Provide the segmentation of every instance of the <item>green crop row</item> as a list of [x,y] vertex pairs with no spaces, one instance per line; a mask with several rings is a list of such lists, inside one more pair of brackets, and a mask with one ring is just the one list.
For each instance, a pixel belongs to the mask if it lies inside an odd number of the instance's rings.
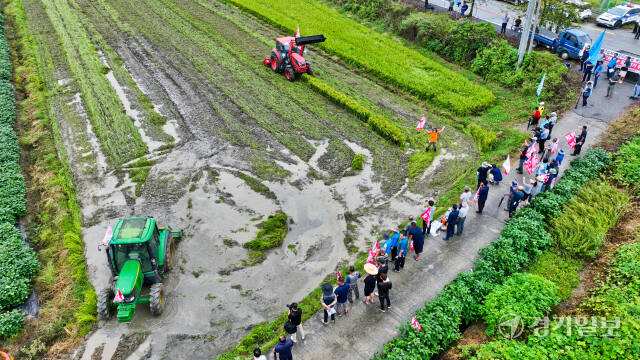
[[86,107],[93,129],[109,162],[113,165],[120,165],[143,155],[147,152],[147,148],[132,120],[124,111],[124,107],[117,94],[104,74],[105,68],[96,49],[84,28],[75,10],[65,1],[44,0],[43,5],[64,49],[68,65],[81,91],[83,103]]
[[314,77],[304,77],[311,86],[313,88],[330,99],[334,102],[344,107],[354,114],[360,119],[367,123],[372,129],[382,137],[401,147],[405,146],[407,137],[406,133],[383,116],[375,114],[365,107],[346,95],[336,90],[324,82]]
[[36,273],[40,265],[34,251],[23,243],[21,234],[14,225],[19,217],[25,214],[26,210],[25,187],[24,179],[18,162],[20,153],[17,136],[13,129],[16,116],[14,90],[11,83],[12,77],[12,68],[9,50],[4,31],[4,19],[0,13],[0,170],[0,236],[0,291],[0,337],[8,338],[18,333],[24,320],[24,313],[19,310],[10,311],[25,301],[31,292],[31,279]]
[[[497,286],[510,276],[520,271],[545,249],[552,245],[552,239],[545,227],[545,222],[553,218],[546,213],[539,212],[535,204],[544,202],[552,194],[568,199],[574,197],[581,185],[594,178],[610,163],[610,156],[602,150],[590,150],[583,158],[574,160],[571,168],[567,170],[554,189],[541,194],[533,201],[534,205],[519,210],[514,218],[510,219],[503,229],[499,238],[480,251],[481,258],[477,260],[472,271],[462,273],[451,283],[446,286],[432,301],[425,303],[425,307],[417,311],[415,316],[424,330],[418,332],[408,324],[400,326],[401,336],[388,342],[384,347],[382,353],[376,356],[379,359],[420,359],[429,358],[445,349],[454,341],[461,337],[460,328],[478,320],[482,314],[481,305],[487,295]],[[560,212],[565,203],[556,204],[558,208],[556,215]],[[572,185],[562,185],[566,182]]]
[[346,62],[376,76],[385,82],[435,103],[444,108],[451,109],[457,114],[464,115],[478,112],[494,102],[495,96],[488,90],[470,81],[461,75],[409,48],[360,24],[318,1],[311,0],[272,1],[268,0],[225,0],[289,33],[295,32],[297,24],[307,33],[321,33],[327,37],[327,41],[318,45],[328,52],[339,56]]

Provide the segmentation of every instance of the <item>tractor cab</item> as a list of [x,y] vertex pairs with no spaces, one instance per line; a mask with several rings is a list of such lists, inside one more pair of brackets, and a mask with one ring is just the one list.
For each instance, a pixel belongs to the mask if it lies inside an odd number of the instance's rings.
[[[112,309],[117,308],[117,317],[119,322],[128,322],[132,320],[137,303],[149,303],[152,315],[160,315],[162,311],[162,281],[165,274],[169,269],[174,249],[174,239],[182,238],[182,231],[173,231],[169,228],[158,227],[155,220],[150,217],[122,218],[116,223],[106,251],[110,270],[116,286],[103,289],[98,296],[98,314],[101,319],[106,320],[110,318]],[[152,284],[148,295],[143,295],[143,288],[144,284]]]

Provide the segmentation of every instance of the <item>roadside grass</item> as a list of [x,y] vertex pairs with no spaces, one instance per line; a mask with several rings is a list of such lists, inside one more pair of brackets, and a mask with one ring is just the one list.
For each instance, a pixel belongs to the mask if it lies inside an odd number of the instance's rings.
[[39,62],[39,49],[28,29],[21,0],[10,0],[5,2],[6,26],[13,40],[15,71],[21,82],[15,86],[27,96],[18,105],[18,121],[21,138],[28,139],[30,146],[23,149],[24,166],[28,175],[28,211],[24,222],[31,225],[26,230],[42,264],[42,268],[34,284],[41,306],[38,319],[26,325],[24,331],[10,342],[1,344],[3,348],[8,349],[19,358],[29,358],[36,357],[46,352],[53,342],[58,342],[54,351],[66,351],[89,331],[95,322],[96,295],[88,280],[84,257],[84,248],[81,231],[81,217],[69,168],[57,121],[51,116],[52,110],[48,101],[49,97],[44,88],[44,75],[37,70],[43,68]]
[[408,177],[410,183],[414,183],[417,179],[416,178],[423,174],[426,169],[430,166],[433,161],[433,159],[441,153],[440,147],[436,152],[432,152],[434,151],[424,152],[420,150],[413,152],[409,159],[408,165],[409,167]]
[[583,262],[568,256],[559,254],[552,250],[548,250],[535,258],[533,262],[529,265],[527,272],[533,274],[541,276],[553,282],[558,288],[558,295],[561,301],[565,300],[571,295],[573,290],[578,284],[580,280],[579,272],[583,267]]
[[65,51],[67,63],[81,90],[82,99],[87,109],[94,131],[100,142],[109,162],[114,165],[118,165],[146,154],[147,149],[131,119],[125,114],[123,105],[113,88],[104,75],[102,63],[94,45],[83,27],[75,9],[71,8],[67,2],[63,1],[43,0],[44,7]]

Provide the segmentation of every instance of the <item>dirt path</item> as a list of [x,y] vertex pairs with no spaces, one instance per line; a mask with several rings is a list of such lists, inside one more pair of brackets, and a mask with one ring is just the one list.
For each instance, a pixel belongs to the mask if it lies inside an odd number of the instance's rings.
[[[496,207],[502,196],[507,192],[511,176],[499,186],[492,185],[484,213],[480,215],[471,210],[465,223],[465,231],[461,237],[457,236],[447,242],[442,241],[442,236],[428,238],[425,242],[425,256],[418,262],[407,258],[407,265],[401,273],[390,272],[389,276],[394,285],[391,295],[391,309],[384,314],[378,310],[379,304],[365,305],[360,302],[354,303],[347,317],[338,317],[336,323],[325,326],[321,322],[323,315],[321,311],[304,324],[306,340],[295,345],[294,356],[298,359],[318,359],[329,358],[352,359],[370,359],[388,340],[399,335],[397,326],[406,323],[423,304],[436,296],[443,287],[454,279],[460,272],[470,270],[477,257],[477,251],[497,238],[508,216],[507,212]],[[603,98],[606,88],[602,86],[595,90],[591,98],[592,106],[569,111],[554,128],[552,136],[557,137],[587,124],[589,133],[582,153],[597,142],[599,135],[606,131],[609,122],[616,118],[631,102],[625,94],[631,91],[632,85],[624,84],[616,89],[618,96],[610,100]],[[572,156],[567,156],[561,168],[561,173],[567,168]],[[563,148],[567,149],[566,142],[562,141]],[[362,292],[363,285],[359,284]]]

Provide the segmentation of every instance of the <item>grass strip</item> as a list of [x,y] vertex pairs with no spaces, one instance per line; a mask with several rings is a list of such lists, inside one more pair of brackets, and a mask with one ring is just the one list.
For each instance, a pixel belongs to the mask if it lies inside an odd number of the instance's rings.
[[274,2],[269,0],[225,0],[287,32],[294,33],[298,24],[307,33],[322,33],[327,37],[327,41],[318,45],[330,53],[339,56],[347,63],[358,67],[401,89],[409,92],[421,98],[430,100],[444,108],[450,108],[460,116],[478,112],[493,103],[495,97],[489,90],[468,80],[455,72],[413,50],[374,31],[339,13],[335,10],[315,0],[295,0]]
[[59,38],[71,72],[80,87],[82,99],[87,109],[91,123],[109,162],[113,165],[118,165],[139,157],[146,153],[147,149],[131,118],[125,113],[125,109],[116,92],[110,84],[105,75],[105,67],[102,63],[98,53],[75,10],[65,1],[43,0],[43,4],[47,14]]

